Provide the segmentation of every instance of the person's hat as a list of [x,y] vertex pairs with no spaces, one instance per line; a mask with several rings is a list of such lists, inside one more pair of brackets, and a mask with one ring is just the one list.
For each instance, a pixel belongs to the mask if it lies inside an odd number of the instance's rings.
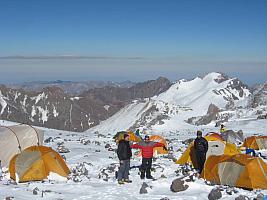
[[128,134],[124,134],[124,139],[129,136]]
[[198,130],[197,132],[197,136],[198,135],[202,136],[202,131]]
[[145,140],[150,138],[149,137],[148,135],[147,135],[146,134],[144,138]]

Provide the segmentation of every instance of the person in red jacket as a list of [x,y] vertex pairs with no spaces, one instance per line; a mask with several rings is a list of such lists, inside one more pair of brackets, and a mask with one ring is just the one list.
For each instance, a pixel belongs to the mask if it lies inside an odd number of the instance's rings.
[[144,139],[146,139],[145,140],[138,143],[132,145],[131,148],[138,148],[142,150],[142,164],[140,169],[141,173],[140,178],[143,179],[145,178],[145,174],[147,179],[153,179],[153,177],[151,175],[152,160],[153,154],[153,148],[156,147],[163,147],[165,151],[166,150],[167,150],[164,144],[156,142],[150,141],[148,135],[146,135]]

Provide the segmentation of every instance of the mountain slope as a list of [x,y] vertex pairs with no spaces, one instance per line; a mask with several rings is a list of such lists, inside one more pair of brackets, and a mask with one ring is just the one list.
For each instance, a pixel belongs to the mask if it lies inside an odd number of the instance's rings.
[[91,89],[79,96],[73,96],[66,93],[60,87],[50,87],[44,88],[39,92],[30,92],[19,89],[14,89],[8,88],[4,85],[0,86],[0,119],[12,121],[51,128],[73,131],[84,131],[98,124],[102,121],[108,118],[125,106],[134,99],[151,97],[160,93],[168,89],[171,84],[169,80],[165,78],[161,78],[137,84],[129,88],[125,88],[108,86],[107,87]]
[[[101,124],[93,129],[94,131],[99,130],[104,131],[109,129],[112,130],[119,130],[130,129],[135,130],[136,128],[147,129],[158,132],[171,131],[175,131],[179,126],[190,127],[192,126],[189,124],[198,125],[204,125],[212,122],[227,121],[232,117],[237,115],[237,109],[239,115],[253,115],[254,112],[245,113],[249,100],[252,95],[248,87],[236,78],[231,78],[219,73],[210,73],[202,78],[198,77],[190,81],[182,80],[176,82],[166,91],[151,98],[145,100],[145,103],[139,103],[139,106],[136,101],[131,105],[115,114],[112,118],[112,122],[110,121],[103,122],[105,130],[102,128]],[[120,124],[120,121],[128,121],[132,123],[127,126]],[[136,112],[140,113],[134,116],[131,114]],[[123,112],[124,109],[128,110],[128,112]],[[123,117],[121,113],[126,113]],[[143,111],[141,113],[137,111]]]

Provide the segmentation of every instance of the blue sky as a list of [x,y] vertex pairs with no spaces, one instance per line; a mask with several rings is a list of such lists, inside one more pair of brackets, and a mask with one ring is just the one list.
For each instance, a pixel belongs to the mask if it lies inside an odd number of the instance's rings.
[[188,0],[181,1],[177,0],[138,0],[134,1],[126,0],[50,0],[42,1],[0,0],[0,55],[1,83],[7,83],[40,80],[53,80],[57,79],[68,80],[127,80],[140,81],[165,76],[173,80],[192,77],[213,71],[220,71],[232,76],[236,76],[248,84],[253,84],[259,82],[267,82],[267,0],[212,0],[208,1]]

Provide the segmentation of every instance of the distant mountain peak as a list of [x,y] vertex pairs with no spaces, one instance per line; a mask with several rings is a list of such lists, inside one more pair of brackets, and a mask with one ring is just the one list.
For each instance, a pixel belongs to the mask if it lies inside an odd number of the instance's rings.
[[218,83],[221,83],[227,80],[232,79],[230,77],[225,74],[221,72],[211,72],[206,74],[203,76],[198,78],[204,79],[202,80],[207,79],[205,80],[209,79],[213,80]]

